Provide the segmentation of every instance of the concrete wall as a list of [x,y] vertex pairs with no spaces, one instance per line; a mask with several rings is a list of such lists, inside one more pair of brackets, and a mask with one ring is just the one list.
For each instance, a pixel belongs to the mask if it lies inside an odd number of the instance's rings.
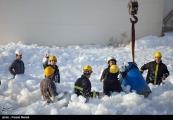
[[[40,45],[54,45],[61,46],[81,44],[106,44],[110,41],[123,41],[130,40],[131,36],[131,24],[129,18],[127,6],[128,0],[0,0],[0,44],[5,44],[11,42],[21,41],[24,43],[36,43]],[[144,36],[149,35],[160,35],[161,31],[163,12],[163,0],[139,0],[139,11],[138,13],[139,21],[136,26],[136,33],[137,39]]]

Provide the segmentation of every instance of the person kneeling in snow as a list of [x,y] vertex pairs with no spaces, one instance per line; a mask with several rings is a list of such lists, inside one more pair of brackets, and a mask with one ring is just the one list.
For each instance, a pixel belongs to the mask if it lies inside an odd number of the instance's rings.
[[10,73],[13,75],[13,79],[14,78],[16,74],[24,74],[25,70],[24,62],[22,60],[22,52],[20,50],[16,50],[15,52],[16,56],[16,58],[9,67],[9,69]]
[[87,65],[83,67],[83,73],[81,77],[77,79],[74,85],[74,94],[75,92],[78,96],[80,95],[86,98],[86,102],[88,102],[90,97],[95,97],[99,95],[99,93],[94,91],[92,93],[91,90],[91,83],[89,79],[91,75],[92,71],[92,67],[89,65]]
[[107,59],[108,67],[104,70],[100,79],[101,83],[103,80],[103,93],[106,95],[110,96],[112,92],[121,92],[122,89],[120,83],[118,79],[119,71],[119,69],[117,65],[116,64],[116,59],[113,57],[111,57]]
[[[58,66],[56,65],[57,61],[57,60],[56,56],[52,55],[49,56],[47,53],[45,57],[44,56],[42,63],[43,61],[43,65],[44,69],[48,66],[50,66],[55,69],[54,76],[53,77],[53,81],[59,83],[60,83],[60,75]],[[50,64],[47,63],[50,62]]]
[[59,95],[58,94],[56,91],[56,86],[52,79],[53,79],[54,73],[55,70],[50,66],[49,66],[45,68],[44,71],[45,79],[42,80],[40,84],[40,88],[41,94],[44,100],[48,103],[50,103],[54,101],[55,100],[55,96]]
[[146,76],[146,81],[147,83],[151,83],[155,85],[160,85],[164,79],[165,80],[169,75],[169,72],[166,65],[162,62],[161,57],[162,59],[162,55],[161,52],[157,51],[154,54],[154,58],[155,60],[143,65],[141,68],[140,72],[141,71],[142,74],[145,70],[148,70],[147,77]]

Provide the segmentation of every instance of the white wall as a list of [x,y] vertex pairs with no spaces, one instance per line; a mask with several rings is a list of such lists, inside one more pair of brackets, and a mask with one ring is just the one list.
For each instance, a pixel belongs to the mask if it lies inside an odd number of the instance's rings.
[[[106,44],[110,40],[130,40],[131,34],[130,35],[131,28],[131,24],[129,18],[127,7],[128,0],[0,0],[0,44],[5,44],[12,41],[23,41],[23,43],[36,43],[40,45],[56,45],[61,46],[79,44]],[[163,0],[139,0],[139,10],[138,14],[139,18],[139,21],[136,26],[136,33],[137,39],[146,35],[160,35],[161,31],[162,20],[163,12]]]

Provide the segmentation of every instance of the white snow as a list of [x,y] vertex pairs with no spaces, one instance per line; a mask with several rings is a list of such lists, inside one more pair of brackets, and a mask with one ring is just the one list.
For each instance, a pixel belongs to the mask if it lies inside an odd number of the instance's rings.
[[[43,115],[59,115],[57,114],[66,115],[76,114],[78,115],[85,114],[89,115],[92,114],[96,115],[103,114],[119,115],[130,114],[130,115],[147,114],[158,115],[173,114],[173,74],[172,76],[173,68],[173,63],[172,65],[173,57],[173,35],[170,34],[163,37],[147,36],[136,41],[135,55],[136,55],[135,59],[139,68],[145,63],[153,60],[153,52],[157,50],[161,51],[163,55],[163,62],[167,65],[170,72],[170,76],[165,80],[164,84],[161,84],[160,86],[149,84],[150,89],[151,88],[152,92],[148,98],[145,98],[141,95],[134,93],[128,93],[123,92],[119,93],[113,93],[111,97],[105,96],[100,99],[96,98],[91,100],[87,103],[85,103],[85,98],[80,96],[78,97],[74,94],[71,95],[69,103],[67,99],[63,99],[54,103],[48,105],[43,102],[40,93],[40,81],[44,78],[43,74],[42,59],[45,53],[55,54],[58,58],[58,64],[60,71],[61,79],[61,83],[57,84],[57,91],[67,91],[72,94],[73,90],[73,85],[77,78],[81,76],[82,70],[82,66],[88,64],[93,66],[93,73],[91,77],[92,90],[98,91],[102,92],[102,84],[99,79],[102,71],[107,65],[106,60],[108,57],[113,56],[117,59],[118,65],[120,66],[124,65],[124,63],[132,61],[131,54],[131,48],[130,44],[124,47],[120,47],[116,48],[112,47],[95,45],[79,46],[58,47],[54,46],[49,47],[47,46],[39,46],[35,44],[31,45],[22,44],[21,42],[15,43],[10,43],[6,45],[0,45],[0,79],[2,83],[0,87],[0,114],[9,114],[16,115],[20,114],[25,115],[25,114],[38,115],[38,114]],[[24,61],[26,70],[24,75],[17,75],[15,79],[9,79],[12,77],[7,69],[15,57],[14,53],[16,49],[21,49],[23,52],[23,61]],[[146,77],[146,72],[144,72],[143,76]]]

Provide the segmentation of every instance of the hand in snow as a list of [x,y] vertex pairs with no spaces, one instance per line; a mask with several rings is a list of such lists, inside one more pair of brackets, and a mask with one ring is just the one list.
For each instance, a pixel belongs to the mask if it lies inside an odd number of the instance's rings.
[[142,70],[140,70],[140,71],[142,75],[144,71]]
[[53,96],[51,97],[50,98],[54,103],[55,99],[55,96]]
[[164,74],[162,77],[162,80],[165,80],[166,78],[166,76]]

